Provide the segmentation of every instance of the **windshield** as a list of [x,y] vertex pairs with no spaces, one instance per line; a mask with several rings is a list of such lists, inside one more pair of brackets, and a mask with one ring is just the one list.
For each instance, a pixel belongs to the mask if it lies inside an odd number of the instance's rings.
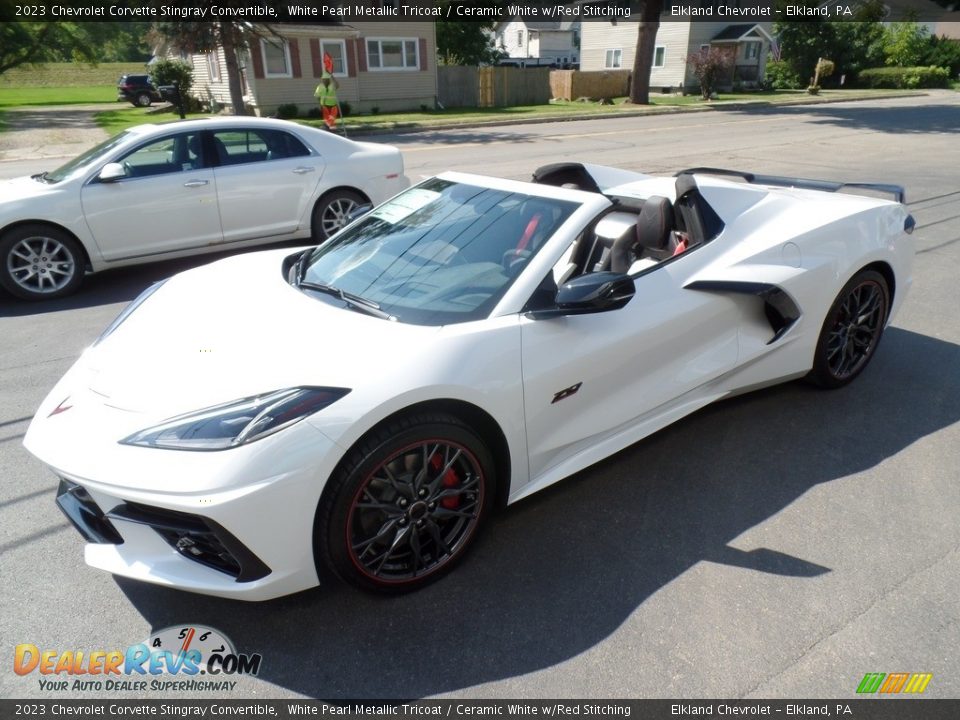
[[108,153],[127,139],[130,135],[129,131],[124,131],[95,146],[53,171],[41,175],[42,180],[49,183],[57,183],[66,179],[95,161],[102,155]]
[[381,206],[315,250],[305,260],[302,282],[330,286],[373,304],[400,321],[424,325],[442,325],[480,319],[487,316],[529,260],[578,207],[576,203],[481,187],[435,178],[414,187]]

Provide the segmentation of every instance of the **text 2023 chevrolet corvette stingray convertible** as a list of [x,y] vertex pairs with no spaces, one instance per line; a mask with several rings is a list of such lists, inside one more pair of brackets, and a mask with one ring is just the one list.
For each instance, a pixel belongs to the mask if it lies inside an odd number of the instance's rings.
[[[913,221],[896,186],[852,185],[700,169],[665,178],[570,162],[539,169],[532,184],[458,173],[444,173],[398,195],[313,249],[265,251],[231,258],[185,272],[149,289],[128,307],[51,391],[30,426],[24,445],[61,477],[58,502],[86,539],[86,563],[117,574],[203,593],[247,599],[266,599],[310,587],[334,575],[367,589],[408,591],[439,577],[463,556],[488,513],[570,475],[719,398],[804,375],[826,388],[844,385],[864,370],[911,283]],[[879,190],[897,200],[863,196]]]

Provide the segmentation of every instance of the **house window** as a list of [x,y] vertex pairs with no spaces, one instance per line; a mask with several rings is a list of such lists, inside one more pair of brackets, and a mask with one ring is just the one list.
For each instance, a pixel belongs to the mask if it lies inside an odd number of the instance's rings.
[[268,39],[264,38],[260,40],[264,68],[266,77],[292,77],[289,45],[286,40]]
[[419,56],[418,41],[414,39],[399,38],[397,39],[367,39],[366,43],[368,66],[369,70],[419,70]]
[[655,48],[653,66],[655,68],[659,68],[664,67],[665,59],[665,46],[656,46]]
[[345,41],[341,40],[320,40],[321,59],[329,55],[333,62],[333,74],[336,76],[344,76],[347,74],[346,55],[346,48]]
[[744,52],[745,58],[749,60],[758,58],[760,51],[760,43],[758,42],[753,41],[745,43]]
[[211,82],[221,82],[221,73],[218,53],[214,52],[206,55],[207,62],[207,66],[210,79]]
[[620,68],[622,65],[622,49],[607,49],[605,55],[605,68],[610,69]]

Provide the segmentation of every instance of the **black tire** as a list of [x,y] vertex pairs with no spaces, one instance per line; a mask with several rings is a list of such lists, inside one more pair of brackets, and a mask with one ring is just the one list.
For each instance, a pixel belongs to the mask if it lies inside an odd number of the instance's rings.
[[813,368],[806,378],[815,384],[830,389],[842,387],[857,377],[870,362],[881,339],[890,310],[890,295],[888,283],[881,273],[865,269],[853,277],[842,289],[828,311],[822,327],[815,352]]
[[135,96],[134,101],[134,105],[140,107],[150,107],[153,101],[149,93],[145,92],[140,92]]
[[315,557],[322,577],[324,565],[343,580],[362,589],[391,593],[409,592],[420,588],[447,574],[464,556],[493,504],[496,480],[493,460],[481,437],[458,419],[446,414],[411,414],[372,431],[351,450],[332,477],[318,507],[314,535]]
[[31,301],[51,299],[68,295],[76,291],[82,282],[85,269],[85,259],[82,249],[75,239],[64,231],[52,226],[41,224],[30,224],[17,227],[5,233],[0,240],[0,285],[16,297]]
[[365,198],[356,192],[344,189],[338,189],[329,192],[320,198],[314,208],[312,216],[312,237],[315,242],[321,243],[347,224],[349,214],[359,206],[367,202]]

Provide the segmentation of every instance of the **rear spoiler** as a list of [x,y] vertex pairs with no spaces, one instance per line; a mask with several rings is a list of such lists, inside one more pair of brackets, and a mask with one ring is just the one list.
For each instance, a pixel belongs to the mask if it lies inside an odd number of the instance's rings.
[[830,192],[836,192],[845,188],[870,190],[890,194],[898,203],[905,204],[905,191],[903,187],[893,184],[853,182],[849,183],[768,175],[763,175],[733,170],[704,167],[698,167],[679,171],[676,176],[692,174],[706,174],[720,176],[736,177],[744,180],[748,183],[781,187],[788,187]]

